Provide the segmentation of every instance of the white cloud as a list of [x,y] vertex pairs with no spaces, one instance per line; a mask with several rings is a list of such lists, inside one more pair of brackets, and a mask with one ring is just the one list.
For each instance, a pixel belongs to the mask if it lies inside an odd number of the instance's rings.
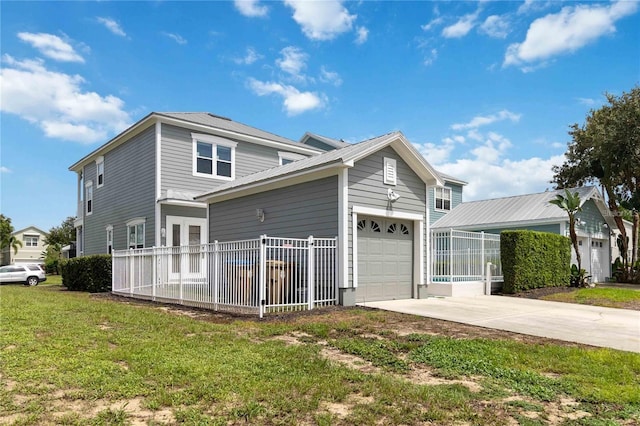
[[445,27],[442,31],[442,35],[446,38],[461,38],[467,35],[476,24],[476,20],[478,16],[478,12],[462,16],[457,22],[449,26]]
[[259,60],[263,58],[263,56],[261,55],[252,48],[248,47],[246,50],[246,53],[244,57],[234,59],[234,62],[238,64],[250,65]]
[[437,58],[438,57],[438,53],[437,49],[433,48],[425,55],[425,57],[423,61],[424,65],[429,66],[433,64]]
[[567,144],[565,143],[557,142],[553,142],[551,145],[551,147],[557,149],[562,148],[566,148],[567,146]]
[[557,13],[547,15],[534,21],[529,27],[525,40],[521,43],[513,43],[507,49],[503,66],[513,65],[517,66],[524,65],[524,71],[531,71],[535,69],[537,64],[558,55],[574,52],[604,35],[616,32],[615,24],[616,21],[637,11],[638,3],[630,1],[617,1],[606,6],[602,5],[589,5],[567,6]]
[[421,28],[424,31],[429,31],[435,27],[442,24],[443,23],[443,19],[442,17],[439,17],[432,19],[429,23],[422,25]]
[[180,45],[184,45],[187,44],[187,40],[182,37],[181,35],[173,33],[163,32],[164,35],[170,38]]
[[102,96],[94,92],[83,91],[82,86],[85,82],[82,76],[65,74],[47,69],[41,60],[29,60],[19,61],[6,54],[2,58],[5,65],[0,72],[0,85],[3,89],[3,101],[0,107],[2,112],[13,114],[41,127],[46,136],[84,143],[91,143],[104,140],[111,134],[120,132],[130,124],[129,114],[124,109],[124,103],[120,98],[110,95]]
[[553,2],[549,0],[546,1],[542,0],[525,0],[520,6],[517,11],[517,14],[521,14],[538,11],[548,8]]
[[97,21],[102,24],[110,31],[114,34],[119,36],[126,37],[127,35],[121,27],[119,23],[116,21],[110,18],[100,17],[96,17]]
[[294,10],[293,18],[301,27],[304,34],[309,38],[313,40],[331,40],[341,34],[352,30],[353,23],[358,15],[351,15],[339,0],[316,1],[292,0],[285,0],[285,4]]
[[486,19],[480,27],[480,32],[484,33],[491,37],[496,38],[500,38],[504,39],[508,35],[510,27],[509,23],[506,17],[496,15],[492,15],[486,18]]
[[322,65],[320,72],[320,81],[331,84],[337,87],[341,85],[343,82],[340,76],[337,72],[333,72],[328,70],[323,66]]
[[578,103],[580,103],[587,106],[592,106],[596,104],[596,100],[595,100],[591,98],[584,98],[580,97],[576,99],[580,102]]
[[276,60],[276,65],[283,71],[297,78],[305,78],[300,74],[306,67],[306,61],[308,58],[307,54],[299,48],[292,46],[284,47],[280,52],[282,57]]
[[69,62],[84,62],[83,57],[77,53],[71,45],[59,37],[55,35],[43,33],[36,33],[20,32],[17,35],[21,40],[31,45],[39,51],[45,56],[58,61]]
[[454,124],[450,127],[454,130],[458,130],[473,129],[490,124],[500,121],[507,120],[514,122],[518,122],[522,114],[516,114],[511,112],[507,110],[503,110],[495,114],[484,116],[477,116],[473,118],[470,122],[466,123],[460,123]]
[[12,170],[4,166],[0,166],[0,173],[5,174],[13,173],[12,172]]
[[283,98],[283,107],[289,116],[297,115],[304,112],[316,109],[321,109],[326,105],[327,100],[325,95],[307,91],[302,93],[295,87],[274,82],[264,82],[251,78],[248,81],[248,86],[253,92],[259,96],[263,96],[267,95],[276,94]]
[[260,4],[259,0],[234,0],[235,8],[243,15],[249,17],[265,17],[268,13],[268,7]]
[[356,44],[360,45],[364,44],[367,40],[368,38],[369,30],[365,27],[358,27],[356,31],[357,35],[355,42]]

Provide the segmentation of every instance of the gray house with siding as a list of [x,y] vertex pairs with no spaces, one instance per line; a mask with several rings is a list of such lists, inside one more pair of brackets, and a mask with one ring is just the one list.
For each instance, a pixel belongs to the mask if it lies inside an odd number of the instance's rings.
[[[539,193],[461,203],[447,214],[433,223],[432,228],[436,230],[452,229],[497,234],[504,230],[529,230],[554,233],[569,236],[568,218],[565,211],[548,202],[556,198],[557,194],[564,194],[564,189]],[[594,187],[582,187],[569,190],[580,195],[582,211],[576,214],[577,222],[576,230],[582,261],[582,267],[588,271],[594,282],[604,282],[611,274],[612,253],[610,240],[612,231],[616,229],[616,224],[599,191]],[[576,262],[575,254],[572,249],[572,263]]]
[[[195,200],[208,204],[209,226],[209,240],[253,238],[257,235],[280,235],[290,237],[338,237],[338,253],[339,299],[341,304],[350,305],[359,302],[417,297],[419,288],[428,282],[428,257],[429,221],[428,197],[431,187],[444,187],[444,181],[407,139],[399,131],[355,144],[351,144],[282,166],[262,171],[226,182]],[[256,212],[259,208],[264,214],[264,221],[256,220]]]
[[78,206],[76,223],[78,255],[107,253],[120,249],[198,244],[208,242],[207,203],[193,200],[196,195],[211,191],[217,187],[260,171],[318,154],[320,150],[226,118],[207,113],[159,113],[154,111],[68,168],[77,174],[77,198]]

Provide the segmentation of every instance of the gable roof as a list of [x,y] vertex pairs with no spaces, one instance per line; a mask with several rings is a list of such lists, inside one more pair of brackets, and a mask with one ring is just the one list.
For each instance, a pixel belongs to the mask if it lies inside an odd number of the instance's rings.
[[345,147],[350,145],[349,143],[339,140],[323,136],[309,132],[306,132],[301,139],[299,143],[307,145],[308,139],[314,139],[336,149]]
[[462,185],[466,185],[469,183],[460,179],[444,173],[438,171],[439,174],[445,181]]
[[16,235],[32,229],[36,231],[40,234],[45,236],[49,234],[48,233],[37,227],[33,225],[32,225],[25,228],[18,230],[14,231],[11,235]]
[[[499,227],[504,225],[519,223],[525,224],[563,222],[567,221],[567,215],[565,211],[549,202],[559,194],[564,194],[564,189],[538,193],[461,203],[441,218],[432,224],[432,228],[479,229],[485,227]],[[588,200],[593,199],[609,225],[613,227],[614,223],[610,216],[600,193],[596,187],[580,187],[568,190],[579,193],[582,205]]]
[[189,128],[198,131],[206,132],[225,137],[230,137],[259,144],[272,145],[282,149],[310,155],[314,155],[323,152],[318,149],[269,132],[234,121],[228,118],[205,112],[152,112],[69,167],[70,171],[78,171],[85,165],[107,152],[125,142],[132,137],[145,130],[150,126],[158,122]]
[[195,199],[199,201],[208,201],[218,197],[227,196],[234,193],[283,180],[291,179],[329,168],[336,168],[353,167],[355,162],[387,146],[393,147],[400,156],[425,183],[442,186],[443,181],[435,170],[404,136],[401,132],[393,132],[355,144],[347,144],[347,146],[293,162],[285,165],[276,167],[245,176],[217,187],[214,191],[201,195]]

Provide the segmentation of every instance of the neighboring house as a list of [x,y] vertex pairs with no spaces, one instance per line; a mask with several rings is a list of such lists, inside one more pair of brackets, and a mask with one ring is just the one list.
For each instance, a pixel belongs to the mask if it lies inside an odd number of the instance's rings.
[[[196,198],[200,202],[208,204],[209,241],[239,240],[264,235],[295,237],[338,237],[338,272],[339,302],[345,306],[360,302],[418,297],[418,286],[426,284],[429,264],[428,237],[430,231],[427,195],[432,187],[443,187],[445,182],[401,132],[394,132],[373,139],[333,149],[330,143],[322,149],[332,149],[319,155],[229,181]],[[304,144],[319,146],[317,136],[306,134]],[[256,218],[257,209],[263,213],[264,217]]]
[[194,196],[211,191],[221,185],[266,169],[276,168],[283,164],[321,153],[318,149],[216,115],[205,113],[161,113],[153,112],[71,166],[70,170],[77,173],[77,195],[78,207],[76,225],[78,255],[106,253],[120,249],[183,245],[204,243],[208,241],[207,203],[194,200]]
[[[556,194],[565,194],[563,190],[462,203],[433,224],[432,229],[452,229],[499,234],[502,230],[512,230],[523,229],[569,235],[568,217],[566,211],[548,202],[556,198]],[[611,276],[611,230],[615,229],[616,225],[598,189],[594,187],[584,187],[570,190],[579,192],[583,210],[577,214],[576,230],[582,259],[582,267],[588,271],[594,282],[603,282]],[[574,251],[572,249],[572,263],[576,262]]]
[[35,263],[40,264],[44,263],[43,253],[47,246],[44,242],[45,237],[49,234],[33,225],[28,227],[11,233],[16,239],[22,243],[22,247],[19,247],[17,253],[10,247],[4,249],[2,253],[2,264],[31,264]]
[[[617,239],[621,234],[617,226],[613,228],[612,227],[613,231],[611,241],[611,247],[612,259],[614,260],[619,257],[622,258],[622,253],[619,248],[617,244]],[[629,261],[631,261],[633,249],[632,245],[633,223],[624,219],[623,221],[627,237],[629,241],[627,254]]]

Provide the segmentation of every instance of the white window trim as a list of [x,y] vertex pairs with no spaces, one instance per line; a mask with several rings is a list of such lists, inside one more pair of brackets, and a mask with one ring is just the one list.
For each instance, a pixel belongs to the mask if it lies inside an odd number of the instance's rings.
[[289,160],[294,162],[300,160],[307,158],[306,156],[290,152],[282,151],[278,151],[279,161],[279,165],[283,165],[283,160]]
[[143,237],[142,241],[142,245],[141,249],[145,247],[146,239],[146,217],[137,217],[139,218],[134,218],[126,222],[126,240],[127,248],[129,248],[129,240],[130,228],[139,225],[143,225],[142,230]]
[[[203,177],[211,179],[230,181],[235,179],[235,151],[238,143],[230,140],[215,136],[206,134],[191,133],[192,137],[193,150],[192,157],[192,170],[193,176]],[[197,142],[212,144],[212,174],[200,173],[197,170]],[[231,176],[229,177],[217,175],[217,146],[223,146],[231,149]]]
[[[385,157],[383,161],[383,183],[389,185],[397,185],[397,161],[394,159]],[[389,170],[390,166],[393,170],[393,176],[389,175]]]
[[[448,187],[435,187],[434,190],[434,210],[443,212],[447,212],[451,211],[453,207],[452,192],[452,188]],[[445,191],[445,190],[449,192],[449,200],[450,208],[448,209],[442,208],[438,208],[437,205],[437,193],[439,189]],[[444,197],[444,192],[443,195]]]
[[106,228],[107,236],[107,253],[109,253],[109,247],[111,247],[111,252],[113,252],[113,227],[112,225],[108,225]]
[[[85,201],[84,199],[85,207],[85,213],[87,216],[92,215],[93,212],[95,208],[94,204],[93,183],[93,182],[94,181],[90,180],[85,183]],[[89,187],[91,190],[91,211],[89,211],[89,201],[88,192],[87,194]]]
[[[96,162],[96,184],[97,182],[96,188],[100,188],[104,186],[104,158],[105,157],[101,156],[96,159],[95,164]],[[102,165],[102,172],[100,175],[99,170],[99,166]],[[100,183],[100,179],[99,178],[101,174],[102,176],[102,183]]]

